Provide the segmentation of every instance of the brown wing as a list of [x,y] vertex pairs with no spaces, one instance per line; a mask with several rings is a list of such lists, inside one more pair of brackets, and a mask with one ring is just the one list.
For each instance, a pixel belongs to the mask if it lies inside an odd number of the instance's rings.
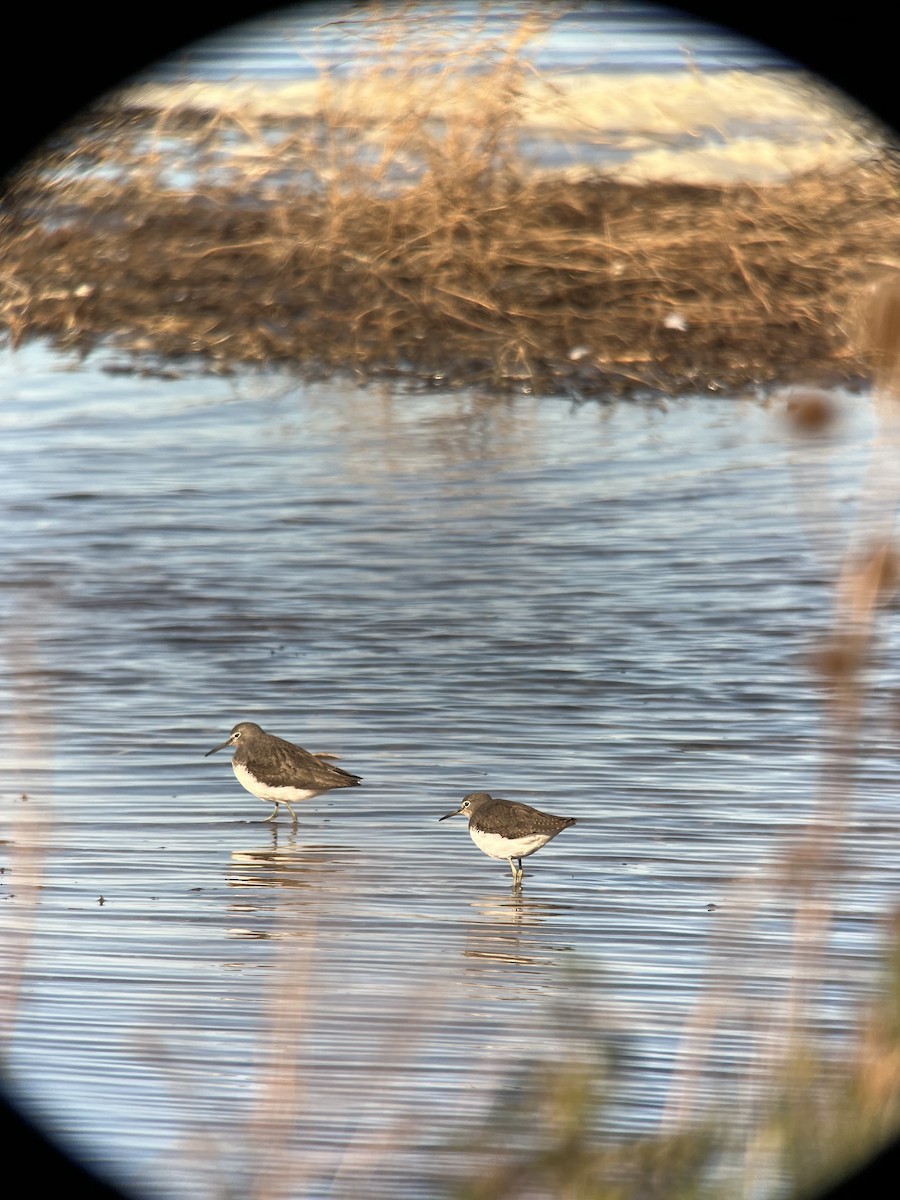
[[476,819],[479,826],[487,832],[500,835],[511,836],[533,833],[557,833],[563,829],[576,823],[574,818],[561,817],[542,812],[524,803],[511,801],[502,801],[496,798],[478,809]]
[[296,783],[298,774],[313,786],[320,786],[328,788],[358,786],[362,778],[323,760],[319,757],[282,739],[273,737],[271,741],[271,760],[266,763],[267,779],[271,784],[290,786]]

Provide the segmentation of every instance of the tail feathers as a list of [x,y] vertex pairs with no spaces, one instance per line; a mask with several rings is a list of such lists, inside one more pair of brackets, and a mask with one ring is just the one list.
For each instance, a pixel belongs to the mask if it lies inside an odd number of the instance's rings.
[[359,786],[363,778],[344,770],[343,768],[333,765],[333,762],[340,759],[340,755],[333,752],[313,752],[313,757],[317,759],[332,771],[341,776],[343,781],[341,786]]

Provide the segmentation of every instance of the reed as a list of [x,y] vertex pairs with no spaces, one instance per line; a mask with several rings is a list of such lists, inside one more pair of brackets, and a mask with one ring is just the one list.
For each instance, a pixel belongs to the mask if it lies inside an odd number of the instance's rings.
[[116,348],[132,366],[197,366],[222,372],[244,364],[277,364],[309,374],[349,369],[364,378],[387,373],[416,381],[594,396],[654,389],[671,392],[757,387],[798,379],[850,379],[870,371],[848,328],[849,308],[872,272],[900,265],[896,163],[872,137],[865,161],[767,186],[624,182],[597,175],[579,179],[538,169],[521,148],[529,114],[565,121],[566,98],[532,68],[527,53],[545,22],[528,12],[500,44],[477,21],[464,42],[450,40],[440,21],[409,9],[363,15],[353,27],[355,41],[367,48],[349,74],[324,68],[303,112],[276,118],[246,101],[209,111],[190,92],[160,111],[126,95],[112,98],[67,130],[13,181],[1,227],[0,326],[11,345],[34,335],[86,353],[98,345]]

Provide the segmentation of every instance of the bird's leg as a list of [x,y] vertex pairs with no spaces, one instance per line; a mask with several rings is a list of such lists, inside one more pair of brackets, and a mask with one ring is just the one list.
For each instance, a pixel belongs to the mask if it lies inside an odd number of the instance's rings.
[[514,873],[515,879],[515,884],[520,887],[523,876],[523,872],[521,858],[517,859],[517,868]]
[[291,815],[293,824],[296,825],[298,824],[298,819],[291,806],[287,800],[283,801]]
[[279,806],[278,803],[275,803],[272,813],[268,817],[264,819],[264,823],[273,821],[277,815]]

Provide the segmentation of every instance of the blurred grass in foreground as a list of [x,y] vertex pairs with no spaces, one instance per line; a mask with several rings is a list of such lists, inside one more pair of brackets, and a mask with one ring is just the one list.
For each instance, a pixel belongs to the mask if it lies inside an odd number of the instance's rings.
[[812,1197],[861,1164],[900,1133],[900,913],[888,927],[883,986],[842,1051],[833,1054],[799,1037],[782,1059],[771,1064],[763,1095],[749,1112],[742,1107],[740,1085],[737,1081],[729,1104],[681,1122],[678,1128],[628,1139],[597,1135],[604,1113],[616,1107],[616,1063],[606,1055],[601,1035],[587,1048],[584,1036],[569,1038],[579,1046],[568,1056],[540,1061],[511,1074],[498,1092],[488,1118],[452,1144],[459,1166],[445,1192],[455,1200],[729,1200],[775,1197]]
[[[761,887],[776,892],[793,911],[792,987],[784,1002],[763,1014],[762,1052],[723,1086],[722,1101],[712,1111],[692,1096],[692,1079],[718,1029],[746,1005],[735,985],[712,982],[684,1037],[686,1050],[672,1081],[670,1111],[659,1133],[620,1142],[596,1135],[602,1115],[616,1104],[616,1062],[607,1039],[587,1037],[588,1023],[571,1012],[564,1024],[573,1034],[570,1053],[538,1062],[510,1078],[497,1094],[494,1115],[458,1147],[461,1162],[454,1200],[496,1200],[552,1197],[567,1200],[722,1200],[816,1196],[900,1135],[900,909],[884,915],[883,975],[843,1036],[829,1043],[813,1036],[809,1018],[818,998],[829,926],[838,908],[841,883],[840,836],[851,817],[859,728],[866,715],[868,670],[881,616],[896,592],[899,574],[893,536],[894,514],[900,493],[900,281],[891,274],[866,292],[855,336],[876,380],[877,423],[865,493],[836,587],[831,637],[810,666],[819,674],[827,719],[822,750],[823,768],[815,815],[799,844],[785,849],[766,883],[735,887],[734,910],[712,948],[712,969],[739,977],[753,965],[735,963]],[[805,392],[785,406],[789,422],[798,436],[817,436],[830,420],[827,402],[820,393]]]

